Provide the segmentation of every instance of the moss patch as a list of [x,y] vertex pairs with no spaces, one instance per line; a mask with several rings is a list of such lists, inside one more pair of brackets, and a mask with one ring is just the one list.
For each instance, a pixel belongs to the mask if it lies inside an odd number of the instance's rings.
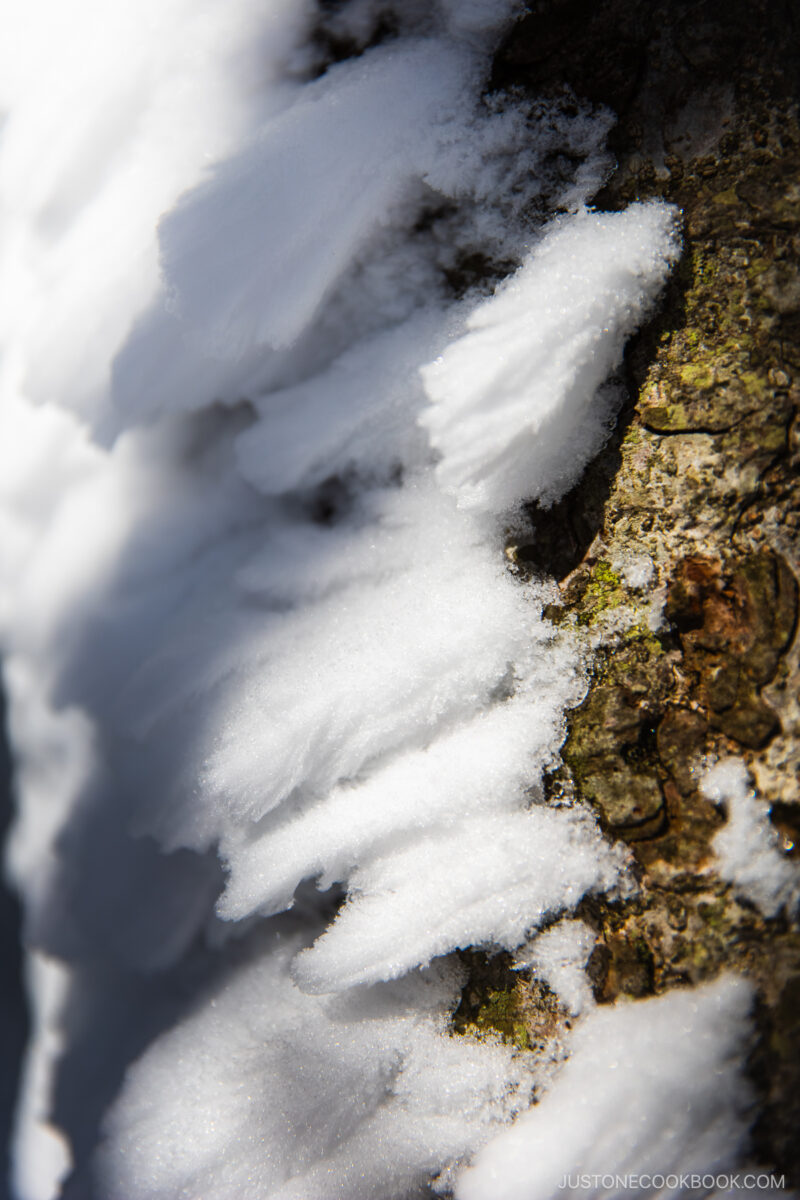
[[461,957],[469,973],[460,1004],[453,1017],[453,1030],[457,1035],[491,1039],[498,1038],[520,1050],[547,1056],[552,1051],[552,1044],[567,1022],[566,1015],[557,998],[543,982],[531,978],[530,972],[511,970],[511,957],[505,952],[494,954],[474,950],[462,952]]

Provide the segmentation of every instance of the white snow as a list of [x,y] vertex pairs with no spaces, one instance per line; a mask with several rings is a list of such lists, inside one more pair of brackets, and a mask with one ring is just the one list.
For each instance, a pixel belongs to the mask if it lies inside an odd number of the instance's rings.
[[548,1093],[510,1129],[498,1135],[462,1176],[457,1191],[458,1200],[544,1200],[554,1196],[678,1196],[685,1187],[618,1185],[615,1178],[722,1173],[736,1162],[745,1136],[752,1095],[739,1073],[739,1061],[747,1046],[750,988],[740,979],[725,977],[695,990],[674,991],[656,999],[596,1008],[578,1025],[572,1040],[570,1057]]
[[769,818],[769,805],[758,797],[751,785],[745,764],[739,759],[729,758],[721,761],[704,773],[700,785],[702,794],[709,800],[723,807],[727,817],[726,824],[715,836],[712,842],[718,875],[732,884],[735,893],[753,903],[766,917],[773,917],[784,907],[790,914],[795,911],[800,900],[800,870],[781,850],[779,835]]
[[614,560],[611,564],[613,570],[617,571],[624,580],[628,587],[635,589],[647,588],[654,580],[656,575],[655,563],[649,555],[628,553],[618,561]]
[[[0,313],[0,627],[20,809],[7,860],[25,901],[28,945],[57,962],[61,1000],[50,1003],[41,971],[32,978],[38,1014],[15,1146],[18,1200],[48,1200],[71,1156],[74,1193],[108,1200],[408,1198],[436,1176],[448,1188],[467,1159],[528,1104],[554,1067],[497,1043],[451,1036],[447,1024],[464,981],[453,950],[519,948],[575,1013],[592,1008],[582,973],[586,936],[568,915],[588,891],[624,893],[632,887],[626,853],[608,844],[583,808],[545,800],[544,773],[557,762],[566,709],[585,688],[578,648],[540,616],[547,590],[509,572],[502,546],[523,499],[553,500],[573,484],[605,436],[620,393],[612,381],[626,338],[648,312],[678,251],[673,210],[655,203],[604,216],[585,207],[607,173],[609,114],[576,104],[482,96],[495,44],[522,7],[511,0],[391,4],[360,0],[319,11],[308,1],[121,0],[111,14],[93,0],[62,7],[40,0],[11,6],[17,46],[2,50]],[[597,1049],[592,1030],[634,1028],[657,1052],[639,1090],[648,1113],[665,1074],[674,1094],[683,1062],[661,1063],[667,1033],[690,1002],[683,997],[586,1017],[559,1083],[567,1092]],[[697,1000],[690,1021],[711,1065],[739,1041],[742,993],[728,985]],[[582,1162],[615,1128],[603,1124],[613,1081],[604,1067],[568,1142]],[[312,23],[364,51],[324,70]],[[673,1134],[673,1159],[713,1143],[686,1121]],[[462,1185],[481,1200],[496,1200],[481,1160]],[[396,18],[396,37],[369,44],[385,15]],[[455,288],[476,255],[487,277]],[[733,1121],[724,1107],[720,1137],[734,1154]],[[520,1131],[558,1108],[534,1108]],[[655,1115],[643,1129],[642,1155],[654,1137]]]
[[16,1183],[19,1194],[27,1200],[46,1200],[59,1191],[73,1164],[67,1139],[48,1120],[52,1108],[55,1077],[53,1065],[64,1048],[64,1040],[58,1026],[58,1017],[68,986],[68,971],[59,963],[33,951],[26,962],[27,990],[32,1002],[30,1016],[34,1032],[29,1042],[24,1072],[24,1086],[19,1095],[16,1117],[17,1140]]
[[604,844],[594,823],[582,814],[576,816],[536,807],[531,812],[467,818],[454,829],[432,830],[424,839],[373,860],[353,873],[349,884],[354,895],[322,937],[298,958],[295,976],[306,990],[323,992],[394,977],[453,949],[478,944],[514,949],[544,917],[575,905],[588,890],[612,890],[627,862],[624,854]]
[[533,496],[548,504],[563,496],[604,441],[615,410],[613,391],[600,386],[620,364],[625,338],[640,324],[678,252],[673,213],[662,204],[632,205],[622,214],[583,214],[554,226],[526,263],[493,297],[476,308],[467,320],[468,332],[422,373],[434,406],[422,417],[434,447],[442,453],[436,474],[444,490],[454,493],[463,507],[496,511]]
[[520,948],[514,956],[514,964],[517,969],[532,968],[537,976],[544,980],[558,997],[571,1015],[576,1016],[593,1005],[592,989],[584,970],[597,938],[585,922],[573,919],[564,919],[550,927]]
[[413,1194],[442,1164],[468,1152],[528,1103],[532,1079],[524,1061],[500,1044],[463,1043],[446,1035],[446,1019],[458,993],[459,971],[445,964],[430,973],[332,999],[309,997],[293,985],[287,972],[299,935],[284,931],[228,976],[194,1015],[156,1042],[133,1069],[106,1126],[106,1141],[99,1157],[99,1178],[104,1200],[138,1200],[195,1195],[255,1200],[329,1200],[334,1196],[365,1200]]
[[155,223],[219,156],[229,154],[258,122],[283,107],[295,89],[284,81],[284,64],[311,11],[307,0],[236,0],[224,7],[210,0],[151,0],[107,6],[96,0],[82,0],[68,8],[48,0],[9,0],[0,66],[0,111],[6,111],[0,180],[3,196],[3,301],[0,307],[0,335],[27,397],[92,414],[107,403],[111,362],[158,286],[158,245],[153,235]]

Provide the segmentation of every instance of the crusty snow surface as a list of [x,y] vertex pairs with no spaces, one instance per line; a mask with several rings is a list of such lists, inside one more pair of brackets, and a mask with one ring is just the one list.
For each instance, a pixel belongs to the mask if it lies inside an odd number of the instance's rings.
[[[317,8],[308,0],[11,1],[0,75],[2,245],[0,463],[0,623],[20,807],[7,869],[24,897],[34,1031],[18,1107],[14,1188],[19,1200],[409,1200],[435,1190],[467,1200],[564,1196],[568,1171],[722,1169],[743,1154],[749,1095],[738,1070],[748,1033],[748,988],[738,980],[598,1012],[581,974],[592,938],[569,914],[587,891],[625,894],[635,887],[624,851],[605,842],[589,812],[544,801],[543,773],[557,761],[565,710],[584,688],[578,651],[541,617],[545,585],[525,584],[508,569],[503,546],[522,500],[560,498],[602,444],[614,415],[623,345],[651,308],[679,251],[673,211],[654,203],[607,215],[585,207],[607,172],[608,112],[483,94],[494,47],[520,6],[512,0],[354,1]],[[505,948],[550,982],[576,1020],[559,1062],[448,1033],[463,981],[457,948]],[[325,41],[370,47],[332,66],[323,59]],[[457,289],[464,263],[487,263],[484,282]],[[388,12],[397,34],[372,45],[371,32]]]

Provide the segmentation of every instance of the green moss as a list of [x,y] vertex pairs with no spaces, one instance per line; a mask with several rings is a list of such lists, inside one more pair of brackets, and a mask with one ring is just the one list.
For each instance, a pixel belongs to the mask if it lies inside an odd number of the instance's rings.
[[754,280],[765,273],[771,265],[770,259],[761,257],[753,257],[749,259],[747,269],[749,274]]
[[763,398],[770,389],[767,381],[765,377],[758,373],[753,371],[746,371],[740,374],[741,381],[749,395],[759,399]]
[[706,903],[700,903],[698,906],[698,913],[704,922],[713,929],[717,930],[723,928],[725,923],[726,902],[723,898],[714,902]]
[[685,405],[679,403],[650,406],[643,406],[642,414],[650,429],[659,433],[678,432],[692,429],[693,421],[688,409]]
[[653,658],[664,655],[665,651],[661,642],[644,621],[638,621],[623,632],[624,639],[628,642],[635,642],[641,645],[649,657]]
[[520,1049],[527,1050],[531,1049],[531,1039],[528,1031],[524,1023],[520,1022],[515,1022],[513,1028],[513,1043]]
[[593,586],[607,588],[611,587],[615,588],[620,586],[621,581],[619,575],[613,570],[608,562],[601,560],[596,565],[593,574]]
[[480,1024],[491,1025],[498,1028],[513,1017],[515,1010],[515,1003],[512,991],[492,991],[485,1002],[481,1006],[478,1014],[476,1023]]
[[578,624],[584,626],[594,623],[603,611],[620,606],[626,599],[620,576],[613,570],[607,561],[601,559],[593,567],[589,581],[583,594],[583,606],[577,617]]
[[712,387],[714,383],[714,371],[708,362],[695,362],[682,364],[679,368],[678,372],[681,383],[686,386],[704,390]]
[[502,1040],[512,1043],[520,1049],[529,1049],[531,1044],[530,1035],[524,1022],[521,1018],[519,1000],[516,987],[506,990],[491,990],[480,1005],[473,1020],[466,1022],[456,1030],[468,1036],[482,1038],[499,1036]]
[[697,971],[704,973],[710,969],[713,963],[713,955],[707,946],[699,941],[692,944],[690,958],[692,964]]
[[713,287],[718,271],[718,267],[715,257],[705,252],[699,248],[695,248],[692,255],[692,274],[695,287]]

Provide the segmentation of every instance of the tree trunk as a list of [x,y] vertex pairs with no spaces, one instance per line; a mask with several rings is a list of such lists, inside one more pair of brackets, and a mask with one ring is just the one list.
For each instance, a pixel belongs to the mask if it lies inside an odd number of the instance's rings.
[[[627,903],[584,902],[582,913],[600,936],[589,967],[598,1000],[654,994],[731,969],[749,977],[756,987],[758,1040],[749,1066],[762,1098],[754,1145],[755,1156],[800,1180],[800,935],[783,913],[767,919],[717,875],[710,842],[725,818],[697,789],[704,766],[728,755],[741,758],[770,809],[786,855],[800,852],[800,803],[798,799],[800,655],[795,637],[800,559],[800,269],[800,135],[796,104],[800,43],[791,4],[735,0],[666,4],[540,0],[514,28],[495,60],[494,84],[556,94],[568,83],[576,97],[607,105],[619,115],[611,144],[619,164],[596,201],[601,210],[660,196],[682,212],[684,252],[658,315],[627,349],[627,400],[610,442],[571,494],[550,510],[531,509],[529,534],[510,550],[522,571],[543,571],[560,581],[551,619],[583,632],[592,666],[589,690],[581,707],[570,714],[562,769],[551,780],[552,789],[591,802],[609,834],[629,843],[641,874],[641,894]],[[496,1009],[505,987],[517,1001],[497,1016],[477,986],[462,1006],[464,1021],[492,1023],[519,1038],[519,1017],[527,1013],[526,1045],[552,1018],[546,1002],[495,964],[484,980]]]

